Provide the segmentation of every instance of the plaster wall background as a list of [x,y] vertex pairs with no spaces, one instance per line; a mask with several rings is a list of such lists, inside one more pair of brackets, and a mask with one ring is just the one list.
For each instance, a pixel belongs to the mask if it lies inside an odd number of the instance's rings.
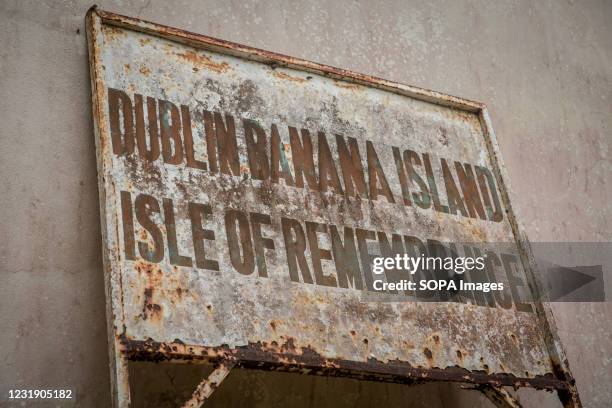
[[[487,103],[513,187],[512,202],[532,241],[612,241],[612,157],[612,1],[493,1],[479,0],[415,2],[411,1],[228,1],[136,1],[100,0],[100,8],[241,43]],[[84,15],[92,3],[81,1],[0,1],[0,392],[9,388],[73,387],[78,398],[67,405],[107,408],[110,399],[97,186]],[[411,387],[292,375],[235,371],[212,399],[212,406],[279,406],[322,407],[367,406],[454,407],[491,406],[479,394],[447,384],[431,384]],[[558,304],[553,307],[585,407],[608,407],[612,399],[612,303],[591,304]],[[175,403],[166,387],[173,382],[186,385],[198,379],[193,372],[164,371],[164,375],[146,379],[147,367],[135,366],[133,370],[142,374],[137,399],[149,394],[159,405]],[[552,395],[527,391],[520,394],[525,406],[552,407],[560,405]],[[2,398],[0,406],[11,406]]]

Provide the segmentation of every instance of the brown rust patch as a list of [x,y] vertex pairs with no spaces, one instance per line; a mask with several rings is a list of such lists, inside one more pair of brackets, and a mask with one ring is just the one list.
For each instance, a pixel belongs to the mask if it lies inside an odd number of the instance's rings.
[[371,358],[362,362],[323,358],[317,351],[310,347],[296,347],[291,337],[281,347],[275,342],[269,345],[265,343],[251,343],[246,346],[231,348],[226,346],[216,347],[188,346],[178,339],[171,343],[159,343],[149,338],[145,341],[132,340],[122,333],[119,337],[128,359],[135,361],[202,360],[212,363],[223,360],[234,360],[242,367],[266,370],[300,372],[305,374],[337,376],[368,380],[402,383],[413,383],[426,379],[430,381],[436,380],[510,386],[528,387],[551,390],[568,390],[569,384],[560,380],[552,375],[536,376],[529,378],[522,378],[509,374],[488,374],[482,371],[469,371],[461,367],[435,368],[423,368],[415,367],[406,362],[396,360],[384,362]]
[[118,27],[108,25],[104,25],[103,30],[105,37],[107,37],[111,39],[115,39],[127,36],[127,35],[126,31]]
[[135,262],[134,268],[139,274],[144,273],[147,275],[147,279],[150,279],[151,276],[154,276],[154,273],[157,271],[161,272],[161,270],[157,269],[157,265],[155,264],[150,263],[143,260],[138,260],[140,261]]
[[341,88],[355,90],[361,90],[361,86],[357,84],[349,82],[343,81],[335,81],[335,85]]
[[134,268],[139,275],[143,277],[145,281],[143,294],[144,298],[141,316],[142,320],[148,320],[157,321],[161,319],[162,315],[162,306],[153,300],[155,292],[161,288],[163,273],[156,265],[142,260],[135,262]]
[[145,66],[141,66],[139,69],[139,72],[145,76],[149,76],[151,72],[149,68]]
[[303,83],[307,81],[306,79],[299,77],[293,76],[281,71],[274,70],[273,73],[274,76],[280,79],[287,80],[298,83]]
[[487,236],[487,232],[483,228],[476,225],[472,219],[465,219],[459,218],[458,221],[462,226],[469,237],[475,242],[488,242]]
[[227,62],[215,62],[210,58],[192,51],[186,51],[182,53],[176,53],[177,56],[187,61],[199,66],[213,71],[218,73],[222,73],[226,72],[231,69]]
[[153,294],[155,290],[153,287],[149,287],[144,290],[144,298],[145,298],[143,306],[142,316],[143,320],[151,319],[152,320],[157,320],[161,319],[162,311],[162,307],[158,304],[153,302]]
[[404,347],[405,348],[410,350],[415,348],[414,344],[405,340],[403,340],[402,343]]

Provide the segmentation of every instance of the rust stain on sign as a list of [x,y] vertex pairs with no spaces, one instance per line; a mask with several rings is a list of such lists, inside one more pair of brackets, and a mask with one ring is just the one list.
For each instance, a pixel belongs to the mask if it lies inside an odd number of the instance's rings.
[[[373,292],[372,257],[397,253],[434,254],[450,250],[468,256],[479,252],[482,242],[514,242],[514,253],[489,253],[490,279],[513,282],[527,291],[537,289],[529,274],[528,249],[512,212],[486,111],[481,104],[99,11],[90,12],[89,32],[107,281],[115,359],[234,359],[242,366],[281,367],[308,372],[408,382],[429,379],[558,389],[578,400],[546,309],[539,304],[528,304],[520,292],[454,296],[442,293],[435,303],[403,292],[401,302],[369,302],[366,294]],[[114,362],[116,381],[121,381],[122,363]]]
[[208,57],[192,51],[177,52],[176,54],[178,57],[190,63],[196,67],[204,67],[208,69],[212,70],[218,73],[226,72],[229,68],[229,64],[227,62],[223,62],[217,63],[212,61],[212,59]]

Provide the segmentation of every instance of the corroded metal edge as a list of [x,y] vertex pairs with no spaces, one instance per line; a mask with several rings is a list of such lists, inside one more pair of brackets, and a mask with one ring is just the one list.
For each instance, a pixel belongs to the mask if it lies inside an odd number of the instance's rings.
[[[515,214],[510,199],[511,187],[508,174],[505,167],[487,108],[484,105],[479,114],[481,124],[491,160],[494,173],[498,183],[504,206],[518,246],[519,253],[522,259],[530,290],[536,299],[546,300],[544,286],[537,273],[537,265],[524,227]],[[575,381],[570,369],[564,348],[559,337],[555,319],[549,304],[544,301],[534,302],[535,312],[543,329],[544,339],[553,369],[554,375],[566,384],[567,388],[563,390],[558,390],[559,397],[564,407],[582,407]]]
[[116,294],[120,296],[122,292],[120,282],[113,277],[121,277],[121,272],[113,269],[112,257],[120,257],[120,254],[111,254],[108,247],[108,239],[113,233],[118,240],[118,221],[115,215],[109,215],[106,210],[107,198],[115,196],[107,192],[115,187],[104,177],[106,167],[111,163],[105,163],[104,157],[108,154],[102,153],[110,147],[102,143],[103,135],[108,133],[104,119],[101,103],[104,99],[103,93],[104,88],[102,82],[103,75],[100,70],[100,51],[99,36],[101,36],[102,21],[97,13],[97,8],[93,5],[86,14],[86,28],[90,69],[93,120],[97,161],[98,184],[100,200],[100,215],[102,242],[102,254],[105,286],[106,306],[107,333],[109,344],[109,363],[111,375],[111,392],[112,406],[117,408],[130,407],[130,394],[127,361],[122,352],[118,334],[123,328],[123,301],[120,305],[112,301]]
[[181,407],[183,408],[200,408],[220,384],[229,374],[231,370],[236,364],[236,362],[232,360],[222,360],[209,376],[203,379],[198,385],[193,393],[191,398]]
[[239,44],[139,19],[96,9],[95,11],[104,24],[116,26],[170,40],[196,48],[218,52],[242,58],[280,67],[294,68],[302,71],[314,73],[335,79],[367,86],[411,97],[411,98],[475,113],[484,108],[484,104],[469,100],[422,88],[407,85],[335,67]]
[[[105,146],[99,146],[101,135],[105,133],[102,113],[98,101],[102,100],[102,88],[96,84],[102,78],[97,64],[99,53],[96,37],[102,24],[112,25],[167,39],[201,49],[209,50],[277,66],[293,68],[326,76],[331,78],[376,88],[410,97],[419,100],[478,114],[480,119],[495,174],[515,237],[528,273],[530,289],[535,293],[540,293],[541,284],[534,272],[535,263],[524,229],[517,220],[510,204],[508,175],[503,165],[486,106],[481,103],[421,88],[401,84],[375,77],[238,44],[146,21],[101,10],[94,6],[87,12],[87,28],[94,113],[94,127],[97,148],[103,150]],[[402,378],[410,380],[405,382],[435,380],[469,382],[479,384],[522,386],[558,390],[560,399],[565,407],[581,407],[580,399],[556,327],[550,306],[537,302],[536,312],[545,332],[545,340],[556,377],[519,378],[509,375],[480,373],[472,373],[462,369],[463,376],[451,373],[454,369],[428,369],[409,367],[395,368],[405,363],[362,363],[338,360],[348,370],[344,373],[342,367],[335,367],[332,360],[325,360],[326,364],[332,362],[332,366],[324,365],[306,369],[319,374],[350,376],[355,373],[359,378],[368,379],[365,368],[375,372],[376,379],[386,373],[396,380]],[[122,332],[122,305],[107,305],[111,349],[111,368],[115,385],[114,394],[125,396],[113,401],[117,406],[129,406],[129,386],[125,358],[155,360],[180,360],[191,359],[190,354],[180,354],[172,349],[176,344],[121,340]],[[226,353],[233,353],[242,366],[249,367],[279,369],[276,365],[292,367],[293,361],[285,361],[289,355],[249,350],[252,346],[234,349],[224,348]],[[103,178],[104,161],[101,153],[98,157],[98,167],[103,241],[105,246],[109,227],[104,204],[109,182]],[[104,258],[107,299],[112,299],[111,293],[121,293],[120,282],[114,281],[108,254],[105,249]],[[302,356],[291,356],[299,366]],[[157,349],[149,347],[150,343],[160,345]],[[188,349],[214,349],[193,346]],[[118,225],[116,220],[111,224]]]
[[399,361],[383,362],[373,359],[364,362],[326,358],[310,348],[297,347],[290,341],[283,345],[274,345],[255,343],[240,347],[232,348],[226,346],[218,347],[208,347],[189,345],[179,342],[167,343],[157,342],[151,339],[144,341],[128,339],[124,337],[122,343],[124,354],[132,361],[215,363],[227,360],[234,360],[239,367],[276,371],[295,372],[304,374],[346,377],[364,380],[411,384],[433,381],[443,381],[478,384],[496,386],[527,387],[546,390],[568,390],[567,384],[551,375],[528,377],[517,377],[511,374],[494,374],[483,371],[470,371],[459,367],[439,368],[414,367],[407,362]]

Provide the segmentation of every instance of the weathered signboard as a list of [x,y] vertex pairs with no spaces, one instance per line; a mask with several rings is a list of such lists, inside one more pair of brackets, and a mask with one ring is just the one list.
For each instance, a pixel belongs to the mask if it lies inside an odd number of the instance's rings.
[[[93,9],[88,16],[94,111],[116,405],[129,404],[126,359],[223,361],[227,364],[394,381],[438,380],[470,382],[486,386],[528,386],[557,390],[568,407],[579,403],[547,310],[539,303],[526,302],[538,285],[530,276],[529,249],[512,214],[495,141],[484,105],[262,51]],[[375,290],[371,263],[374,256],[408,252],[418,254],[449,250],[445,243],[462,243],[451,250],[470,255],[486,242],[512,243],[515,253],[489,255],[491,279],[509,283],[512,288],[498,294],[411,293],[394,291],[394,302],[378,302],[366,296]]]

